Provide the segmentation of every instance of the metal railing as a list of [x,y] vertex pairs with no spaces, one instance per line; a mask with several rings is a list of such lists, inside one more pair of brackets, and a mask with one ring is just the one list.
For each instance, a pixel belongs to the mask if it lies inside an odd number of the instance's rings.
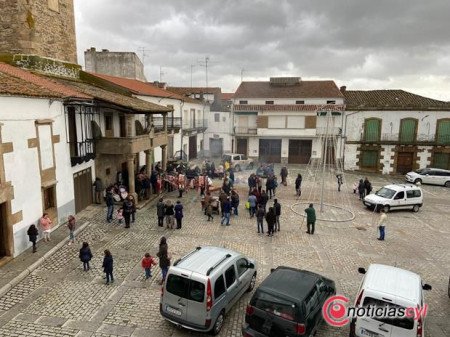
[[[167,118],[167,130],[180,129],[181,127],[181,117],[175,117],[171,118]],[[154,117],[152,121],[153,124],[155,129],[155,132],[158,132],[164,130],[164,118],[162,117]]]
[[81,142],[69,142],[70,150],[71,162],[71,166],[77,165],[95,158],[95,144],[93,139],[87,139]]
[[203,119],[197,120],[198,119],[194,119],[192,120],[183,120],[182,127],[182,128],[186,130],[199,129],[206,129],[208,126],[208,121],[207,119]]

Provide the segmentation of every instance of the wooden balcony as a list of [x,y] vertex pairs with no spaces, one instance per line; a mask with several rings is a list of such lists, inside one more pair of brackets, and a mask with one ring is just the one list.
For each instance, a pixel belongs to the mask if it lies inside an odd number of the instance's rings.
[[153,148],[168,144],[168,135],[164,132],[159,132],[152,135],[148,134],[130,137],[104,137],[98,140],[96,147],[96,152],[100,154],[133,154],[138,153],[142,151],[149,150]]

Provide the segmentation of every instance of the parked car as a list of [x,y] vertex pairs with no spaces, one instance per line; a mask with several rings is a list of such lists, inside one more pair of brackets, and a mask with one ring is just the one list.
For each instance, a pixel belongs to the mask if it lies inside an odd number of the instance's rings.
[[[365,275],[358,291],[356,300],[355,307],[365,307],[370,305],[373,307],[393,307],[405,309],[411,307],[420,309],[424,308],[424,301],[423,290],[431,290],[431,286],[427,284],[423,284],[419,275],[406,270],[386,265],[376,264],[371,264],[367,271],[363,268],[359,268],[358,271]],[[416,320],[409,318],[389,317],[391,318],[367,317],[356,318],[351,321],[350,328],[350,337],[420,337],[425,336],[424,327],[424,317],[421,317]]]
[[256,266],[254,261],[235,251],[217,247],[206,246],[198,247],[193,251],[175,262],[169,269],[162,291],[160,303],[160,313],[164,318],[178,326],[197,331],[210,332],[215,335],[220,332],[226,315],[233,306],[245,292],[253,290],[256,282]]
[[363,204],[369,208],[379,211],[382,209],[386,212],[388,212],[392,209],[405,209],[409,208],[416,212],[418,212],[423,203],[423,194],[421,188],[415,185],[403,184],[391,184],[383,187],[379,190],[372,194],[367,195],[363,200]]
[[325,301],[331,296],[336,294],[335,282],[314,272],[281,266],[274,270],[261,284],[256,290],[246,310],[245,323],[242,329],[243,336],[247,337],[282,336],[296,336],[300,335],[313,336],[316,332],[322,320],[322,308]]
[[439,169],[435,168],[426,168],[406,173],[406,181],[416,184],[418,183],[423,184],[428,184],[439,185],[447,187],[450,187],[450,170]]
[[227,153],[222,156],[222,165],[226,162],[230,163],[230,164],[234,169],[236,171],[240,171],[244,169],[252,169],[255,165],[254,161],[255,160],[247,158],[244,154],[228,153]]

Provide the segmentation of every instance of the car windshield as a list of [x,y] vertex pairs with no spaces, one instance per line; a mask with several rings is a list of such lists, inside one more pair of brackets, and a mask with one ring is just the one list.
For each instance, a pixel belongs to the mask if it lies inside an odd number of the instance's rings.
[[261,291],[252,299],[252,305],[259,309],[272,314],[281,318],[289,320],[294,321],[296,316],[295,314],[296,310],[295,304],[291,302],[271,295]]
[[231,160],[231,156],[229,155],[223,155],[222,160],[225,162],[226,161],[230,162]]
[[[414,321],[412,317],[389,317],[389,314],[388,317],[371,317],[371,318],[384,323],[394,326],[409,330],[412,330],[414,326]],[[369,306],[373,308],[393,308],[388,311],[394,312],[394,307],[398,313],[400,308],[404,312],[406,312],[406,308],[401,306],[386,302],[382,300],[376,299],[369,297],[365,297],[363,304],[364,308]]]
[[391,199],[394,195],[396,192],[394,190],[387,188],[383,187],[375,193],[376,195],[384,198]]
[[179,297],[198,302],[203,302],[204,299],[205,287],[202,283],[182,277],[177,275],[171,274],[168,278],[166,286],[166,291]]

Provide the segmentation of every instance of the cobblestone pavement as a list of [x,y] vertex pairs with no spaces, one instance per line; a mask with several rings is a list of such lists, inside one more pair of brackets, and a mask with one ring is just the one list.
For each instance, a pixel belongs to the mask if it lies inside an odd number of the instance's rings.
[[[303,169],[304,179],[303,194],[300,200],[295,199],[292,183],[298,171],[291,168],[287,187],[278,187],[277,196],[282,205],[281,231],[272,238],[256,234],[256,225],[244,209],[247,172],[237,173],[236,187],[241,193],[240,215],[232,218],[231,227],[220,226],[218,217],[209,223],[201,212],[199,196],[191,191],[182,200],[186,210],[182,230],[170,230],[159,228],[156,224],[154,204],[138,211],[136,223],[128,230],[117,224],[105,224],[105,209],[93,205],[78,215],[78,222],[90,221],[90,225],[77,237],[78,243],[89,241],[94,254],[91,271],[84,273],[78,258],[79,245],[63,246],[0,299],[0,337],[30,336],[75,336],[79,337],[148,336],[198,336],[202,334],[179,329],[162,319],[159,313],[160,285],[160,270],[155,266],[151,280],[145,281],[140,261],[145,252],[156,253],[160,236],[167,235],[169,247],[174,259],[200,245],[218,245],[237,250],[258,261],[258,284],[277,265],[287,265],[317,272],[335,280],[339,293],[349,297],[353,301],[361,279],[357,267],[366,267],[371,263],[383,263],[411,270],[420,274],[425,281],[433,286],[433,290],[426,293],[426,302],[430,305],[426,328],[428,337],[450,336],[450,301],[447,295],[447,287],[450,270],[450,212],[449,208],[450,190],[442,187],[423,186],[425,199],[423,208],[417,213],[406,211],[388,213],[387,241],[383,242],[376,241],[376,215],[365,209],[351,190],[351,183],[360,177],[346,173],[347,183],[339,194],[334,183],[327,183],[324,189],[325,205],[321,214],[319,204],[321,188]],[[220,336],[240,336],[246,307],[251,295],[246,293],[229,313]],[[28,251],[0,268],[0,286],[17,275],[24,264],[31,264],[38,255]],[[343,221],[318,221],[314,236],[307,235],[301,214],[309,202],[314,202],[319,216]],[[104,285],[101,263],[103,249],[111,250],[115,263],[115,281],[111,286]],[[333,328],[323,325],[317,337],[347,336],[349,330]],[[390,177],[370,176],[375,189],[394,179]],[[62,229],[53,236],[54,241],[66,236]],[[352,221],[344,221],[353,213],[355,217]],[[41,251],[46,249],[44,243],[38,243]]]

